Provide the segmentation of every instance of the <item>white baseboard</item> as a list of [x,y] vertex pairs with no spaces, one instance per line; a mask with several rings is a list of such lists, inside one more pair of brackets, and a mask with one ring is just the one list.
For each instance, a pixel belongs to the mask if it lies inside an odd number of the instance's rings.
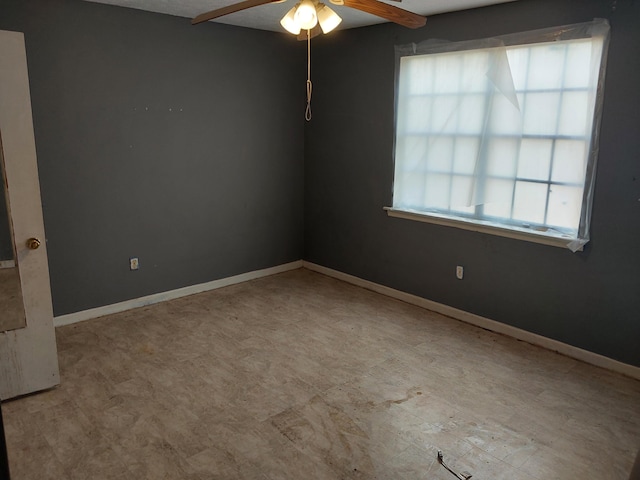
[[303,261],[297,261],[277,266],[245,273],[234,276],[186,287],[121,302],[69,314],[58,316],[54,318],[54,326],[58,327],[128,310],[203,292],[212,290],[276,274],[297,269],[302,267]]
[[313,263],[303,261],[303,267],[375,292],[436,312],[490,331],[506,335],[519,340],[548,349],[595,366],[601,367],[640,380],[640,367],[623,363],[613,359],[530,332],[436,302],[366,280]]
[[640,368],[555,340],[449,306],[388,287],[310,262],[300,260],[285,264],[191,286],[138,298],[126,301],[60,316],[54,317],[54,326],[58,327],[153,304],[228,286],[296,269],[302,267],[393,298],[439,313],[478,327],[509,336],[559,353],[595,366],[601,367],[640,380]]
[[15,260],[0,260],[0,269],[10,268],[14,268],[16,265]]

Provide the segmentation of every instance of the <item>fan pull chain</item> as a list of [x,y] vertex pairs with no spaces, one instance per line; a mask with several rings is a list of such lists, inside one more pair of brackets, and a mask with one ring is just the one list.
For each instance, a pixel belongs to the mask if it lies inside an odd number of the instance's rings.
[[312,87],[312,83],[310,77],[310,68],[311,70],[310,59],[311,54],[310,49],[310,31],[308,28],[307,32],[308,60],[307,70],[308,76],[306,84],[307,96],[307,104],[305,113],[305,117],[306,121],[310,121],[312,117],[311,106]]

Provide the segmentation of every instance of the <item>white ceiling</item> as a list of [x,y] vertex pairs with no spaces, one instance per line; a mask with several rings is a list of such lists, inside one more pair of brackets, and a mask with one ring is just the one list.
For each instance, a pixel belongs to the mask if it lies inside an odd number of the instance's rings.
[[[202,13],[239,2],[240,0],[86,0],[95,2],[190,18]],[[266,4],[222,17],[213,21],[217,22],[263,30],[284,31],[278,22],[294,4],[297,0],[288,0],[283,3]],[[391,1],[386,2],[393,5],[427,17],[435,14],[467,9],[508,2],[513,0],[402,0],[402,3]],[[343,20],[338,29],[353,28],[387,22],[383,19],[351,8],[334,5],[326,2]]]

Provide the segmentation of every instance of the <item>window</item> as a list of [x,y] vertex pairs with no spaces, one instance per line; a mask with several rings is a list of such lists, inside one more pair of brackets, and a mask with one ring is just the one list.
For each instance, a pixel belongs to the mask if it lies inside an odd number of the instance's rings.
[[387,209],[391,215],[415,218],[568,247],[575,251],[587,242],[597,150],[597,133],[601,108],[606,46],[609,28],[606,20],[595,20],[589,23],[525,33],[474,42],[428,44],[398,47],[395,159],[393,207]]

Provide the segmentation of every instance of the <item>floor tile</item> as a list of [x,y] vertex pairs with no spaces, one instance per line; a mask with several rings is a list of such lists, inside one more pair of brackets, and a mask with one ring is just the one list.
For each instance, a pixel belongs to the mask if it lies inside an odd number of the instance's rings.
[[542,480],[576,478],[625,480],[640,445],[640,382],[300,268],[290,272],[56,329],[62,381],[56,389],[2,403],[10,462],[15,479],[203,480],[372,479],[440,480],[454,478],[436,459],[440,449],[447,464],[480,480]]

